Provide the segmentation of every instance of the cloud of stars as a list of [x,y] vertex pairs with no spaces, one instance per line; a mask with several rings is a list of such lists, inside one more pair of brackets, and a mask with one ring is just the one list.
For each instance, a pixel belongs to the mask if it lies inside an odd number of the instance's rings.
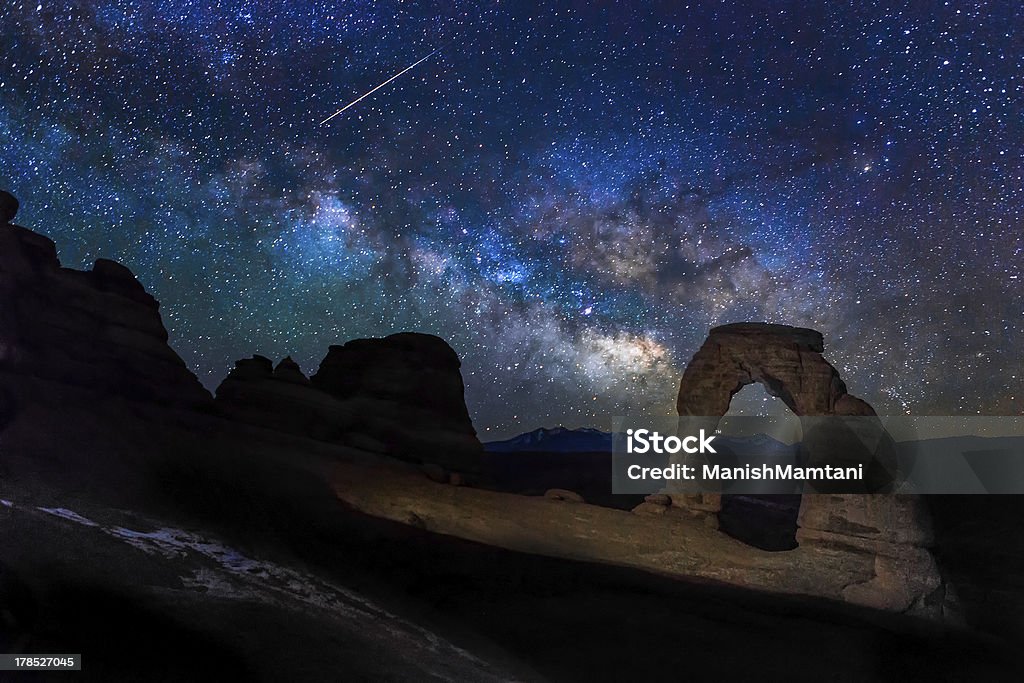
[[[6,11],[0,60],[0,181],[23,201],[19,222],[55,238],[64,265],[86,268],[97,256],[120,259],[158,298],[175,347],[208,387],[214,388],[239,356],[293,356],[311,373],[332,342],[409,330],[439,334],[461,354],[471,415],[485,440],[554,424],[608,426],[616,413],[671,411],[680,373],[711,325],[760,320],[818,328],[851,391],[887,413],[1020,413],[1024,408],[1024,215],[1024,54],[1013,32],[1024,18],[1014,4],[945,3],[899,10],[869,2],[809,9],[805,3],[694,3],[441,3],[288,1],[99,2],[15,2]],[[438,53],[325,125],[318,122],[434,49]]]

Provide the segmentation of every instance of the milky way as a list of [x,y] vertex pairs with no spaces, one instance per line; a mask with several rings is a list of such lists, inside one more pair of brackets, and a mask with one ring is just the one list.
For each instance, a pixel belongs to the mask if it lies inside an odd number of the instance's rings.
[[[672,411],[680,371],[712,325],[745,319],[817,327],[826,334],[827,354],[856,393],[887,413],[1020,413],[1024,308],[1024,105],[1024,16],[1016,3],[918,3],[901,12],[863,2],[814,10],[808,3],[596,3],[537,3],[253,2],[9,2],[0,34],[0,183],[23,200],[19,222],[56,239],[64,265],[84,268],[100,255],[127,263],[159,300],[174,346],[211,389],[240,356],[290,354],[312,372],[330,343],[410,329],[439,334],[462,356],[470,411],[485,440],[546,424],[607,426],[615,413]],[[435,49],[436,55],[323,126],[319,121]]]

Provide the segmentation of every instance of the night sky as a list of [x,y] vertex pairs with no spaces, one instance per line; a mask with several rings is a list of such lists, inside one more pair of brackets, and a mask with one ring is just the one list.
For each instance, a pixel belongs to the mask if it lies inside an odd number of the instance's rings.
[[[439,3],[261,1],[7,2],[0,18],[0,184],[23,201],[17,222],[56,239],[63,265],[82,268],[101,256],[125,262],[160,301],[173,346],[208,387],[215,388],[237,358],[259,353],[276,358],[290,354],[311,374],[331,343],[407,330],[439,334],[461,354],[470,412],[483,440],[556,424],[609,427],[612,414],[672,411],[681,370],[712,325],[754,319],[812,327],[826,333],[826,353],[855,393],[884,413],[1018,414],[1024,411],[1024,158],[1024,12],[1018,3],[915,2],[901,11],[869,3],[691,3]],[[326,124],[318,122],[432,51],[432,57]],[[744,392],[744,407],[758,409],[760,394]]]

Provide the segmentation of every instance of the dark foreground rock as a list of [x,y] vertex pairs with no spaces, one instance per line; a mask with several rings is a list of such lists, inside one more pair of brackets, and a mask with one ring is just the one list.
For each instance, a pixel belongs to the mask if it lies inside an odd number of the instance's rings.
[[[749,591],[720,584],[681,580],[626,568],[519,553],[428,532],[430,520],[399,525],[338,508],[315,487],[295,490],[304,504],[283,508],[255,492],[266,487],[238,480],[223,491],[235,493],[240,521],[214,531],[180,519],[114,510],[80,500],[72,502],[39,490],[33,506],[20,499],[0,509],[0,604],[11,607],[12,618],[0,635],[30,651],[81,651],[85,664],[76,681],[350,681],[514,681],[594,681],[659,680],[676,671],[714,680],[860,681],[879,680],[1015,680],[1021,671],[1018,654],[1004,643],[917,620],[827,601]],[[241,521],[265,506],[278,517],[254,531]],[[283,482],[292,482],[291,468],[265,473]],[[48,680],[35,674],[22,680]]]

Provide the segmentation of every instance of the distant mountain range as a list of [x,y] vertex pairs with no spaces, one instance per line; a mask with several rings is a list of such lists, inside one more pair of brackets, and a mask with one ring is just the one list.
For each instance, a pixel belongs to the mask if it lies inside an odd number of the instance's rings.
[[506,440],[484,443],[485,451],[495,453],[526,452],[610,452],[612,448],[612,434],[591,428],[570,429],[559,426],[554,428],[540,428]]

